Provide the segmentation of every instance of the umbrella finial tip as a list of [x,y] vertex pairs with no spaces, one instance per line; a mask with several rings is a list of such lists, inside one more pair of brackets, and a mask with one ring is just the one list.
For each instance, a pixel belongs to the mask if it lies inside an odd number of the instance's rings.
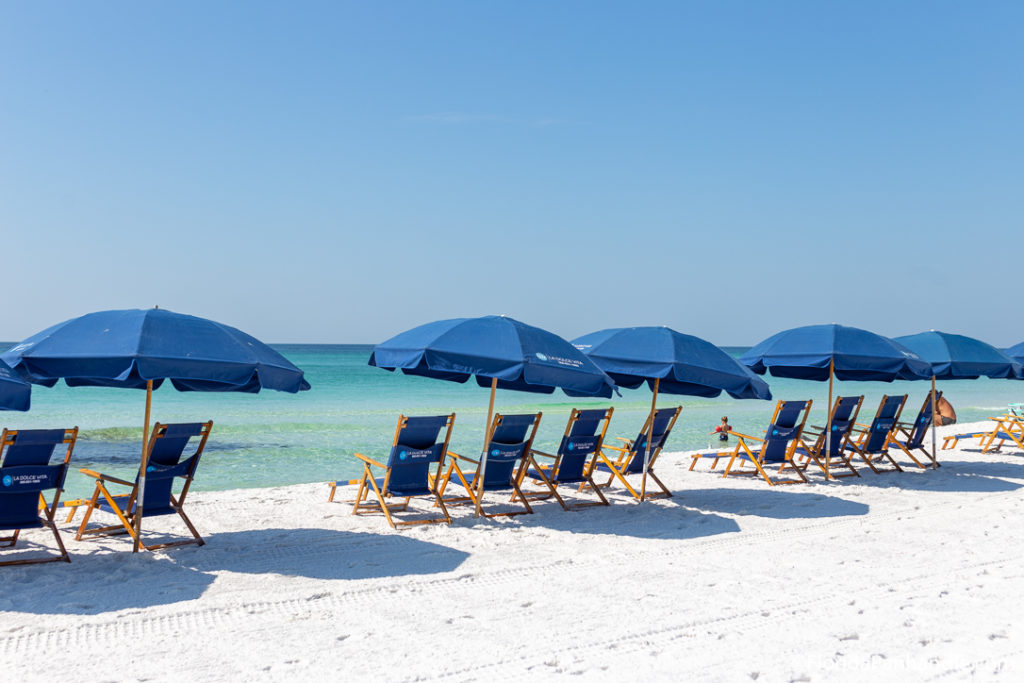
[[159,309],[159,306],[158,305],[154,305],[154,309]]

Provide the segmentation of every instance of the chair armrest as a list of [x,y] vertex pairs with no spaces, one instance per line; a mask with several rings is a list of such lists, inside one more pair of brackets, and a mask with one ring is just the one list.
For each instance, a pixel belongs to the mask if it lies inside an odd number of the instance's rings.
[[363,454],[357,452],[353,455],[359,459],[366,463],[374,465],[382,468],[386,468],[386,465]]
[[470,458],[466,456],[461,455],[451,451],[447,451],[447,456],[460,460],[474,464],[479,464],[479,460]]
[[607,449],[613,450],[621,453],[625,453],[629,451],[629,448],[626,448],[615,446],[608,444],[602,444],[602,450]]
[[530,454],[534,456],[540,456],[552,459],[556,459],[558,457],[555,455],[544,452],[536,450],[530,450]]
[[735,436],[742,439],[746,440],[747,439],[759,441],[763,441],[766,439],[759,437],[744,434],[734,430],[730,432],[730,436]]
[[125,480],[105,475],[95,471],[83,468],[80,472],[88,476],[102,481],[115,483],[131,487],[134,486],[134,482],[129,482]]
[[632,440],[627,438],[621,437],[616,437],[616,439],[623,442],[627,445],[627,449],[632,447]]

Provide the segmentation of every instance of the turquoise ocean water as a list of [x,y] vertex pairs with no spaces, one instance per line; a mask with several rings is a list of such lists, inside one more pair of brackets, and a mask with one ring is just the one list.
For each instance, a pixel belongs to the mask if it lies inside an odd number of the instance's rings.
[[[214,428],[193,489],[216,490],[320,482],[357,476],[361,469],[351,454],[357,451],[384,457],[390,445],[398,414],[421,415],[457,412],[452,450],[474,456],[480,453],[489,392],[472,381],[462,385],[384,371],[366,364],[372,347],[360,345],[278,345],[274,347],[305,371],[313,390],[294,395],[270,391],[255,395],[176,392],[169,384],[154,393],[153,419],[165,422],[214,420]],[[102,388],[70,388],[61,384],[54,388],[34,387],[30,413],[0,412],[0,426],[10,428],[68,427],[77,425],[82,430],[67,487],[69,497],[90,494],[91,482],[76,470],[85,467],[133,479],[141,448],[144,391]],[[753,434],[764,428],[774,404],[766,401],[738,401],[725,396],[708,399],[664,395],[658,406],[683,405],[684,409],[667,447],[671,451],[695,449],[718,443],[708,434],[725,414],[735,429]],[[1024,400],[1024,382],[982,379],[939,383],[963,422],[980,420],[1011,403]],[[544,411],[538,439],[541,449],[553,449],[561,436],[571,407],[609,404],[605,399],[573,399],[561,393],[541,395],[499,391],[495,407],[501,413]],[[929,382],[837,383],[837,393],[866,396],[863,413],[872,415],[883,393],[910,393],[907,412],[915,416],[927,392]],[[609,402],[616,408],[608,436],[636,436],[651,405],[647,388],[624,392]],[[776,399],[813,399],[816,405],[810,422],[824,422],[827,384],[767,377]],[[729,348],[736,356],[746,349]]]

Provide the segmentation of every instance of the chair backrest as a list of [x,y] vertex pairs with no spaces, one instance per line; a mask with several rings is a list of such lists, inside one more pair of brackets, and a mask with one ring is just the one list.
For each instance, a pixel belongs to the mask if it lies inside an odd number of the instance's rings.
[[[933,420],[933,410],[932,393],[930,390],[921,408],[915,421],[905,446],[909,449],[921,448],[928,429],[932,424]],[[934,400],[937,405],[942,396],[942,391],[936,391]]]
[[393,445],[386,462],[387,469],[384,486],[385,491],[399,495],[406,493],[420,493],[425,489],[429,489],[429,471],[432,464],[443,463],[450,439],[455,417],[454,413],[449,415],[422,417],[412,417],[400,416],[393,441]]
[[[69,429],[27,430],[4,430],[0,436],[0,529],[18,529],[40,525],[39,506],[41,491],[56,490],[50,509],[55,508],[64,485],[69,462],[77,439],[78,428]],[[59,445],[64,445],[63,458],[51,465],[54,453]]]
[[[154,424],[149,443],[149,456],[146,471],[146,479],[143,512],[144,516],[161,514],[173,511],[171,497],[175,477],[182,477],[191,483],[213,425],[212,421],[203,423]],[[189,457],[184,457],[189,444],[193,438],[198,438],[195,451]]]
[[601,448],[614,409],[610,407],[606,409],[589,409],[585,410],[573,409],[556,454],[556,460],[552,468],[554,480],[562,482],[582,481],[584,469]]
[[529,452],[543,413],[532,414],[506,415],[494,414],[489,440],[485,448],[486,460],[484,474],[483,489],[488,490],[509,488],[517,477],[517,469],[522,466],[524,456]]
[[779,400],[769,426],[766,431],[759,455],[759,461],[764,462],[784,462],[790,457],[801,435],[812,404],[812,400],[802,401],[789,401]]
[[864,397],[859,395],[854,397],[838,397],[833,407],[830,420],[831,428],[831,437],[829,441],[829,454],[832,458],[838,455],[843,446],[845,438],[851,433],[859,413]]
[[875,416],[869,428],[868,436],[861,449],[866,453],[879,453],[886,449],[890,432],[898,421],[907,398],[907,394],[898,396],[883,396]]
[[[649,469],[652,466],[667,440],[676,421],[682,409],[681,405],[676,407],[657,409],[653,416],[653,437],[651,441],[652,446],[650,455],[647,459]],[[634,441],[631,448],[629,460],[623,469],[623,474],[637,474],[644,472],[645,451],[647,450],[648,434],[651,429],[652,416],[649,414],[640,433]]]

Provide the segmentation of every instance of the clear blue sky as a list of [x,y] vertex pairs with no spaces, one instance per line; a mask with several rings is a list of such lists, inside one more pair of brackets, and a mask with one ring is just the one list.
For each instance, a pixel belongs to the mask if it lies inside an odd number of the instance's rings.
[[1019,314],[1024,203],[1024,4],[1017,2],[528,2],[239,2],[0,2],[0,228],[4,290],[0,339],[19,340],[50,324],[94,310],[153,306],[214,318],[272,342],[375,342],[431,319],[503,313],[570,337],[607,327],[661,323],[721,344],[752,344],[784,327],[836,321],[896,336],[936,327],[1006,345],[1024,340]]

